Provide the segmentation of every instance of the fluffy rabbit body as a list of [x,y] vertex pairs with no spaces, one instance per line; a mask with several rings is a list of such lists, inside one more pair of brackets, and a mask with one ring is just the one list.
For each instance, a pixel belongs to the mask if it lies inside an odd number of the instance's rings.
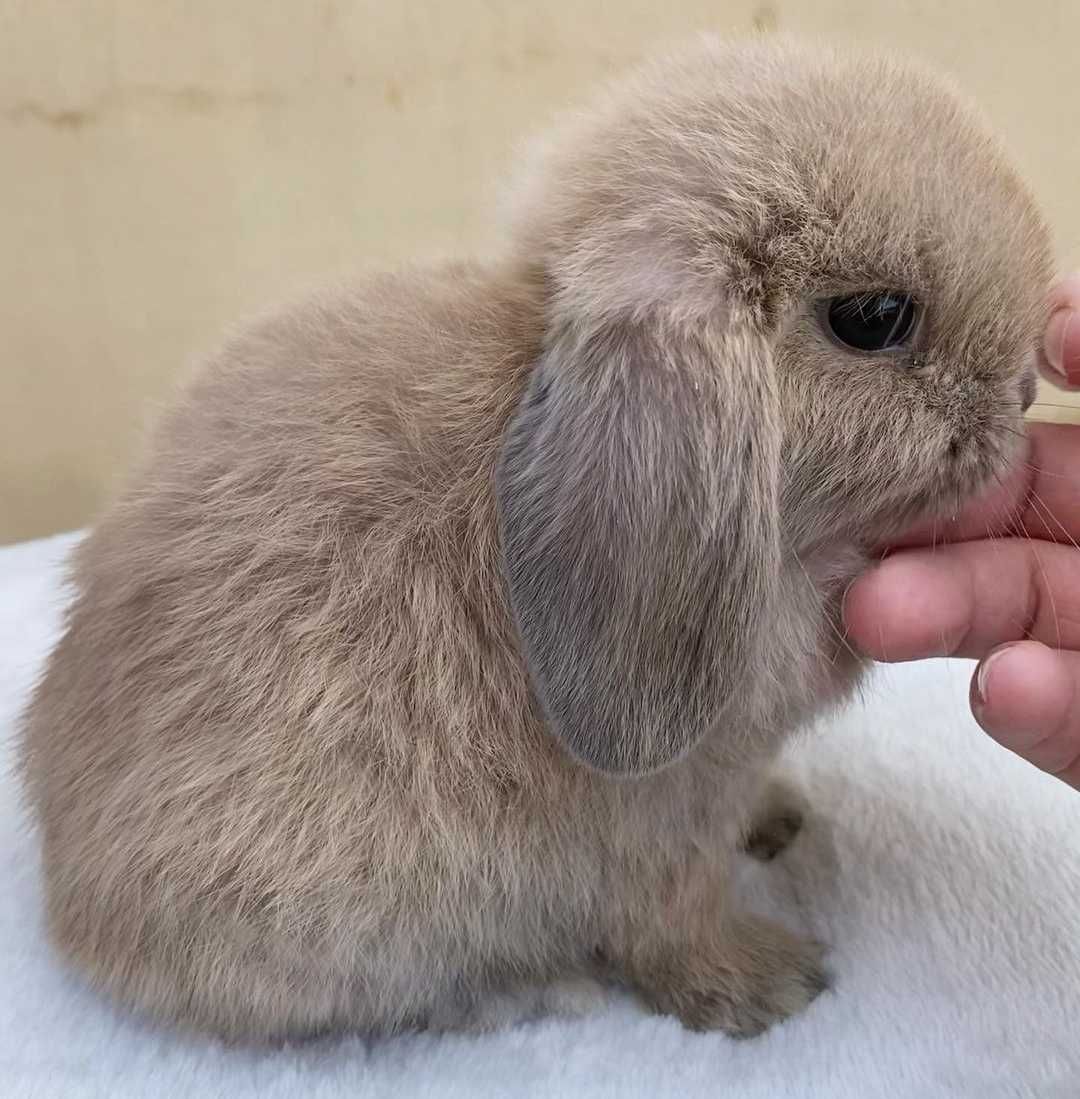
[[[644,69],[559,130],[528,164],[499,258],[372,279],[272,313],[231,338],[164,418],[132,483],[77,552],[71,617],[24,722],[22,768],[41,835],[49,930],[60,952],[96,985],[151,1016],[241,1040],[472,1023],[519,990],[569,988],[597,973],[617,979],[691,1026],[748,1035],[802,1008],[825,984],[820,948],[738,907],[726,885],[740,842],[770,853],[795,827],[798,813],[768,781],[769,764],[791,733],[850,694],[861,665],[839,640],[839,600],[870,548],[918,515],[952,509],[1015,458],[1050,260],[1046,233],[1027,193],[980,122],[938,81],[897,62],[786,43],[705,41]],[[883,349],[852,346],[874,328],[867,301],[893,324]]]

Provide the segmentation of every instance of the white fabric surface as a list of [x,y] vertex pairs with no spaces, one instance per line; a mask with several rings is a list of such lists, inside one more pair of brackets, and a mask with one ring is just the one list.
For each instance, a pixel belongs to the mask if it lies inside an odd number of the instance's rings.
[[789,851],[769,867],[747,864],[743,872],[749,895],[830,943],[835,986],[802,1015],[752,1042],[688,1033],[671,1019],[651,1017],[625,998],[586,1020],[544,1020],[486,1036],[412,1036],[374,1043],[355,1037],[270,1052],[228,1050],[212,1042],[181,1038],[125,1015],[90,992],[56,963],[42,937],[35,843],[22,814],[9,766],[14,720],[57,632],[63,597],[58,564],[73,540],[63,537],[0,550],[0,733],[6,758],[0,773],[0,1096],[24,1099],[82,1097],[275,1097],[696,1096],[933,1099],[940,1096],[1080,1097],[1080,797],[1004,752],[977,731],[966,709],[968,666],[938,662],[880,672],[861,703],[799,746],[792,761],[809,788],[817,816]]

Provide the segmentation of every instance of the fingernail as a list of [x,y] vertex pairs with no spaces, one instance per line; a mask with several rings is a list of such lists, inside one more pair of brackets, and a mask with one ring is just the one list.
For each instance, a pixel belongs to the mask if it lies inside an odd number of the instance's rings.
[[1044,353],[1047,364],[1064,380],[1069,381],[1065,358],[1065,350],[1071,333],[1075,339],[1076,334],[1072,331],[1076,320],[1076,312],[1068,308],[1062,308],[1053,313],[1047,325],[1044,338]]
[[989,691],[990,674],[995,663],[1012,648],[1014,644],[1008,644],[998,648],[990,653],[979,665],[975,680],[975,703],[980,706],[986,703]]

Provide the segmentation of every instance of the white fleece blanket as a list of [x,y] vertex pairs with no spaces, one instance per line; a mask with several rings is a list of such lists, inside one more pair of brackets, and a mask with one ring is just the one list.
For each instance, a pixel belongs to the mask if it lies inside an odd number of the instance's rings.
[[411,1036],[374,1043],[355,1037],[270,1052],[228,1050],[210,1041],[183,1039],[125,1015],[89,991],[57,964],[42,936],[35,842],[23,819],[10,769],[13,722],[58,630],[63,598],[58,565],[73,539],[62,537],[0,550],[0,827],[0,1096],[16,1099],[219,1097],[309,1097],[682,1096],[932,1099],[948,1096],[1080,1097],[1080,796],[1010,756],[977,731],[966,708],[968,665],[939,662],[888,670],[877,675],[863,702],[799,745],[792,758],[815,803],[816,816],[790,850],[770,865],[747,864],[742,875],[750,899],[829,942],[835,985],[805,1013],[752,1042],[686,1032],[672,1019],[650,1016],[625,997],[586,1019],[539,1021],[485,1036]]

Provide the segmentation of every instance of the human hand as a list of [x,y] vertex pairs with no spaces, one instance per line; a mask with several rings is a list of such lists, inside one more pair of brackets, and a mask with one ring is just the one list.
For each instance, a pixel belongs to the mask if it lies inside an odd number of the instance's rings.
[[[882,661],[904,661],[933,656],[973,657],[980,661],[971,682],[971,707],[978,722],[991,736],[1032,763],[1080,790],[1080,425],[1033,424],[1028,459],[1005,484],[954,520],[923,528],[853,584],[845,599],[844,614],[849,638],[863,653]],[[1080,386],[1080,275],[1055,288],[1044,343],[1043,374],[1061,387]]]

